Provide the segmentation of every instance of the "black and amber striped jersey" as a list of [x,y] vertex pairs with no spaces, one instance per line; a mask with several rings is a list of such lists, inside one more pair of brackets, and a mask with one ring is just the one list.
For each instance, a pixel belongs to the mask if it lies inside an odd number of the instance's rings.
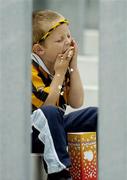
[[[40,65],[37,61],[33,60],[32,61],[32,111],[33,111],[41,107],[44,103],[50,92],[50,85],[52,81],[53,77],[41,66]],[[69,92],[70,79],[69,72],[67,72],[65,78],[65,80],[61,89],[59,99],[57,101],[56,105],[64,111],[66,110],[67,101],[67,97]]]

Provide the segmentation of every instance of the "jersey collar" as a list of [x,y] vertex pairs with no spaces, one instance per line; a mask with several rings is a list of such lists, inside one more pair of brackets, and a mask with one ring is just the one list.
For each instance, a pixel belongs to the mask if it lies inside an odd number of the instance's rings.
[[53,77],[46,66],[43,61],[37,54],[33,53],[31,55],[32,60],[34,60],[40,67],[41,65],[41,69],[42,68],[52,77]]

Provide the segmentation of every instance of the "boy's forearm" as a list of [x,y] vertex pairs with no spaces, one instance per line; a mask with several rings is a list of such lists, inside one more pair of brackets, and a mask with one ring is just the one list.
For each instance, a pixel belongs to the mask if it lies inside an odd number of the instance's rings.
[[62,74],[56,74],[54,77],[50,86],[50,89],[49,94],[44,104],[45,105],[56,105],[57,100],[59,99],[60,93],[61,88],[64,80],[65,74],[64,73]]
[[84,91],[80,76],[78,69],[79,68],[75,68],[71,73],[70,78],[70,89],[68,98],[68,102],[70,105],[71,106],[74,108],[78,108],[83,105],[84,99]]
[[67,71],[67,69],[69,65],[69,63],[72,57],[72,54],[69,53],[72,52],[72,47],[71,47],[62,55],[58,55],[58,56],[55,63],[54,68],[55,74],[53,79],[50,85],[50,91],[48,96],[44,104],[45,105],[56,105],[57,102],[59,98],[60,94],[64,79],[65,79],[65,75]]

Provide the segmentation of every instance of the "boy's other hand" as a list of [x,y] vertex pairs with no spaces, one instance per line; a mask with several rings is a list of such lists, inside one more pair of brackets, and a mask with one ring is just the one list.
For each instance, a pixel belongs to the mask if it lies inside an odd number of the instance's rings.
[[76,69],[77,67],[77,60],[78,50],[78,46],[75,40],[72,40],[71,46],[74,48],[74,52],[70,62],[70,66],[69,64],[70,68]]

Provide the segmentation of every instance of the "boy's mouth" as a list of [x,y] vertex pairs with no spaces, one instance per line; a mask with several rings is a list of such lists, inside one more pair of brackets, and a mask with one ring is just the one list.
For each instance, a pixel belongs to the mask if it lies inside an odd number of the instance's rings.
[[65,48],[64,46],[62,53],[64,54],[68,49],[68,47]]
[[[67,47],[66,49],[62,51],[62,55],[63,54],[69,49]],[[72,45],[71,47],[73,47]]]
[[63,51],[62,54],[64,54],[67,50],[67,49]]

